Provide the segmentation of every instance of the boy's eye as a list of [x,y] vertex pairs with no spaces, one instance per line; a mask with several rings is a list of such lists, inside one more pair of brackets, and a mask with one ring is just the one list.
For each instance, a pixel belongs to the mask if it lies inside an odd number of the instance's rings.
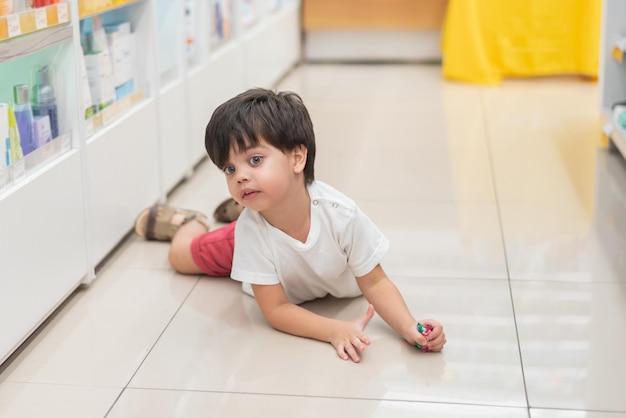
[[225,166],[223,170],[225,174],[230,175],[228,174],[232,174],[236,171],[235,170],[234,166],[230,165],[231,166]]
[[260,164],[263,158],[264,157],[258,156],[252,156],[254,157],[250,157],[249,162],[252,165],[256,165]]

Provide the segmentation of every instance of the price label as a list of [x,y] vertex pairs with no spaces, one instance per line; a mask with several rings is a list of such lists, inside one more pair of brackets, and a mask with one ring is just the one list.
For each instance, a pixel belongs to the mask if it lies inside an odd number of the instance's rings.
[[92,136],[94,132],[94,124],[93,117],[89,118],[90,119],[85,120],[85,136],[88,138]]
[[13,170],[13,176],[15,183],[18,183],[24,180],[26,172],[25,162],[24,158],[21,159],[12,164]]
[[9,170],[6,168],[2,168],[4,169],[0,169],[0,191],[6,187],[10,184],[10,179]]
[[44,8],[39,8],[35,9],[35,25],[37,30],[39,30],[43,29],[47,27],[47,16],[46,9]]
[[102,118],[102,122],[103,126],[105,126],[110,123],[117,117],[119,113],[118,102],[116,101],[111,104],[105,108],[101,111]]
[[64,153],[70,150],[72,145],[72,136],[69,134],[65,135],[61,138],[61,152]]
[[57,6],[58,22],[61,23],[65,23],[69,21],[69,12],[68,3],[58,3]]
[[117,102],[117,107],[118,113],[122,113],[127,112],[130,108],[132,103],[131,101],[131,97],[129,96],[125,96]]
[[21,35],[21,29],[19,17],[19,14],[12,14],[7,17],[8,35],[9,38]]

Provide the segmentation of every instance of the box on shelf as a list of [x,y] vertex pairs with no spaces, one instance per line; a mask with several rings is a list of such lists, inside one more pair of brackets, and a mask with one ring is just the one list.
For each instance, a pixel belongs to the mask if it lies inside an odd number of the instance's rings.
[[84,57],[86,71],[89,84],[92,101],[100,110],[112,103],[115,99],[115,90],[113,82],[113,74],[110,56],[108,50],[104,50],[99,52],[88,53]]
[[34,119],[34,135],[36,143],[38,148],[46,144],[52,140],[52,135],[50,123],[50,117],[47,115],[43,116],[36,116]]
[[106,34],[108,46],[111,56],[114,82],[113,82],[116,92],[116,99],[118,100],[133,91],[134,81],[134,72],[135,40],[135,36],[131,31],[131,27],[130,22],[124,22],[116,24],[104,26]]

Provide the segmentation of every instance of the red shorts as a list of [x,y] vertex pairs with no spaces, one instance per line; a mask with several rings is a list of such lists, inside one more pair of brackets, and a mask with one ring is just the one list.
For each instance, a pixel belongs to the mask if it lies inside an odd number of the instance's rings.
[[191,252],[194,262],[203,273],[209,276],[224,277],[229,277],[231,272],[232,266],[234,246],[234,234],[236,222],[233,222],[225,226],[194,238],[191,244]]

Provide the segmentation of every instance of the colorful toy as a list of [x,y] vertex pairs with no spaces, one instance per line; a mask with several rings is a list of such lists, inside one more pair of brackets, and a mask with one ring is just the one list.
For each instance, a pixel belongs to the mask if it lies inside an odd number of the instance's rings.
[[[428,337],[432,331],[433,329],[432,325],[428,324],[427,323],[425,327],[420,323],[417,324],[417,329],[423,336]],[[415,345],[417,348],[422,350],[422,352],[430,352],[431,350],[427,348],[429,347],[424,347],[420,344],[416,342]]]

